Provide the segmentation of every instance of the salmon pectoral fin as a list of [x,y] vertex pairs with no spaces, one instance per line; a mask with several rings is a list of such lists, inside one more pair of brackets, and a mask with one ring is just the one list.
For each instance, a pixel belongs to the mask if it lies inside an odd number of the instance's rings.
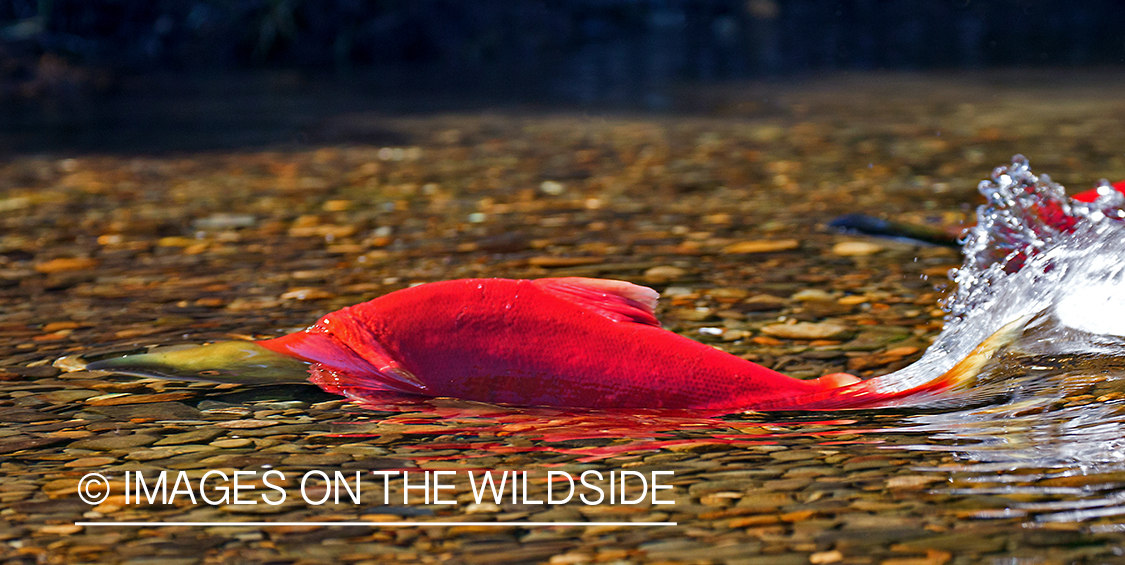
[[427,385],[394,358],[361,321],[357,320],[345,310],[335,315],[331,314],[309,329],[271,340],[262,341],[257,343],[268,349],[305,360],[314,364],[310,371],[314,383],[323,386],[349,386],[374,389],[392,389],[400,392],[415,393],[426,393]]
[[394,375],[380,374],[376,376],[369,374],[360,375],[334,370],[319,363],[313,363],[309,369],[309,375],[308,382],[317,385],[327,392],[357,398],[376,393],[425,394],[424,388],[407,386],[400,384],[404,377],[413,377],[413,375]]
[[660,294],[653,289],[624,281],[575,277],[538,279],[531,281],[536,287],[554,296],[575,304],[617,322],[632,322],[661,327],[655,316],[655,309]]

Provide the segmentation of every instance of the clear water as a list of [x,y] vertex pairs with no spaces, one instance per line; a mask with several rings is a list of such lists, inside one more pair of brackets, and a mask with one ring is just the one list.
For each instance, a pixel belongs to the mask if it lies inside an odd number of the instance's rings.
[[[1076,527],[1092,533],[1125,532],[1125,217],[1125,197],[1105,185],[1095,203],[1071,202],[1062,187],[1032,172],[1026,160],[1018,156],[979,187],[990,203],[980,208],[978,224],[965,239],[966,262],[954,277],[959,289],[949,301],[947,327],[917,364],[877,379],[888,390],[913,388],[945,372],[1000,328],[1019,319],[1024,326],[1020,336],[987,366],[975,386],[920,410],[790,414],[741,414],[718,417],[638,411],[627,413],[503,407],[445,399],[356,399],[370,410],[339,415],[332,432],[363,443],[391,430],[404,436],[401,455],[420,465],[497,465],[479,462],[499,458],[558,456],[573,464],[618,467],[669,457],[689,468],[707,469],[687,479],[704,481],[727,476],[754,477],[778,463],[765,454],[774,448],[808,452],[824,464],[794,463],[785,472],[826,473],[829,480],[853,481],[863,489],[839,489],[841,499],[923,473],[925,488],[885,493],[886,499],[919,504],[915,521],[957,512],[948,522],[963,531],[962,519],[1021,532],[1027,527]],[[824,457],[878,459],[891,452],[904,465],[857,474]],[[823,522],[824,534],[854,543],[867,537],[867,530],[834,530],[834,523]],[[825,493],[805,491],[785,510],[802,511]],[[898,510],[883,510],[880,518],[898,522]]]

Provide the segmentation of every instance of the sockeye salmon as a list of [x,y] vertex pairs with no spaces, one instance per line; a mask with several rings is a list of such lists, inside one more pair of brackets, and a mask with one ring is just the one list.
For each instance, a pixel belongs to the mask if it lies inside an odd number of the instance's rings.
[[876,407],[893,400],[968,384],[989,358],[1017,333],[1012,327],[1001,330],[950,371],[922,385],[900,390],[877,378],[866,381],[844,374],[830,374],[814,380],[796,379],[660,328],[654,314],[658,294],[654,290],[622,281],[578,278],[552,278],[535,280],[471,279],[431,283],[409,288],[325,315],[310,328],[278,338],[255,342],[225,342],[179,351],[128,356],[89,363],[88,369],[151,376],[212,380],[225,375],[264,375],[264,381],[277,381],[281,376],[299,374],[331,392],[369,399],[389,392],[448,397],[505,404],[597,408],[650,408],[718,410],[816,410]]
[[[839,373],[801,381],[661,328],[654,314],[658,292],[623,281],[579,278],[550,278],[535,280],[473,279],[432,283],[406,289],[325,315],[310,328],[279,338],[255,342],[225,342],[177,351],[134,355],[88,363],[87,368],[147,376],[229,382],[293,382],[310,380],[328,391],[365,399],[389,393],[450,397],[494,403],[606,409],[615,408],[694,409],[724,411],[755,410],[818,410],[879,407],[928,398],[930,394],[970,385],[989,359],[1020,335],[1027,320],[1017,320],[1005,326],[947,372],[922,383],[900,381],[894,374],[861,381],[855,376]],[[1046,223],[1065,229],[1072,227],[1060,210],[1039,210]],[[1096,188],[1073,196],[1075,201],[1092,202],[1100,194]],[[1125,193],[1125,181],[1113,186]]]

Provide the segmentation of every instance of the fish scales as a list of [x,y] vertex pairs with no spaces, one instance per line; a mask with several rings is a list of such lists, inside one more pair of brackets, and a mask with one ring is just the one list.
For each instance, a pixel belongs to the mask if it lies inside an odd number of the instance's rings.
[[[742,407],[825,391],[825,382],[797,380],[648,323],[625,319],[616,320],[599,311],[604,304],[632,307],[637,318],[652,316],[639,305],[629,305],[615,294],[597,291],[601,283],[628,284],[617,281],[566,279],[515,280],[499,279],[468,279],[427,284],[394,293],[326,315],[306,332],[259,343],[267,348],[292,353],[319,364],[313,381],[342,389],[366,387],[510,404],[623,408],[693,408],[718,409]],[[346,347],[375,366],[389,363],[415,377],[415,386],[404,385],[398,378],[388,381],[380,371],[337,361],[337,348]],[[595,296],[577,299],[551,290],[551,283],[558,281],[591,287]],[[333,337],[317,346],[301,348],[294,344],[322,334]]]

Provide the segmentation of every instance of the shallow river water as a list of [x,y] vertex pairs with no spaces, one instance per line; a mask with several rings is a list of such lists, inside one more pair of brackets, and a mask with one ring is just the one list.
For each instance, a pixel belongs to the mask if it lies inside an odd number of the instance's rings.
[[[1027,76],[837,77],[783,85],[744,85],[685,94],[684,111],[659,116],[499,107],[480,112],[402,115],[373,111],[316,117],[315,131],[347,131],[320,144],[199,152],[19,153],[0,159],[0,550],[4,563],[668,563],[783,564],[1108,563],[1125,559],[1125,372],[1116,338],[1086,339],[1118,331],[1074,311],[1110,312],[1121,303],[1113,292],[1053,295],[1071,310],[1048,315],[988,369],[977,392],[917,408],[813,413],[750,413],[711,417],[683,412],[608,412],[508,408],[443,399],[356,404],[308,385],[258,386],[150,380],[73,369],[74,360],[235,337],[270,337],[307,325],[326,312],[417,283],[464,277],[599,276],[647,284],[662,293],[658,315],[666,327],[802,379],[845,370],[867,379],[905,369],[934,343],[955,353],[988,335],[949,341],[942,302],[954,286],[947,273],[962,261],[956,248],[841,233],[826,224],[843,213],[863,213],[958,233],[983,201],[976,184],[1018,152],[1073,193],[1125,177],[1125,108],[1118,79],[1090,72],[1047,83]],[[1027,260],[1048,278],[1061,276],[1058,256],[1039,252]],[[1042,309],[986,306],[991,326]],[[395,146],[355,143],[363,130],[394,133]],[[1000,300],[1005,291],[989,278],[990,293],[970,300]],[[969,319],[962,296],[953,305],[962,325]],[[484,492],[485,473],[505,487]],[[1094,271],[1121,271],[1109,260]],[[137,500],[138,473],[148,494]]]

